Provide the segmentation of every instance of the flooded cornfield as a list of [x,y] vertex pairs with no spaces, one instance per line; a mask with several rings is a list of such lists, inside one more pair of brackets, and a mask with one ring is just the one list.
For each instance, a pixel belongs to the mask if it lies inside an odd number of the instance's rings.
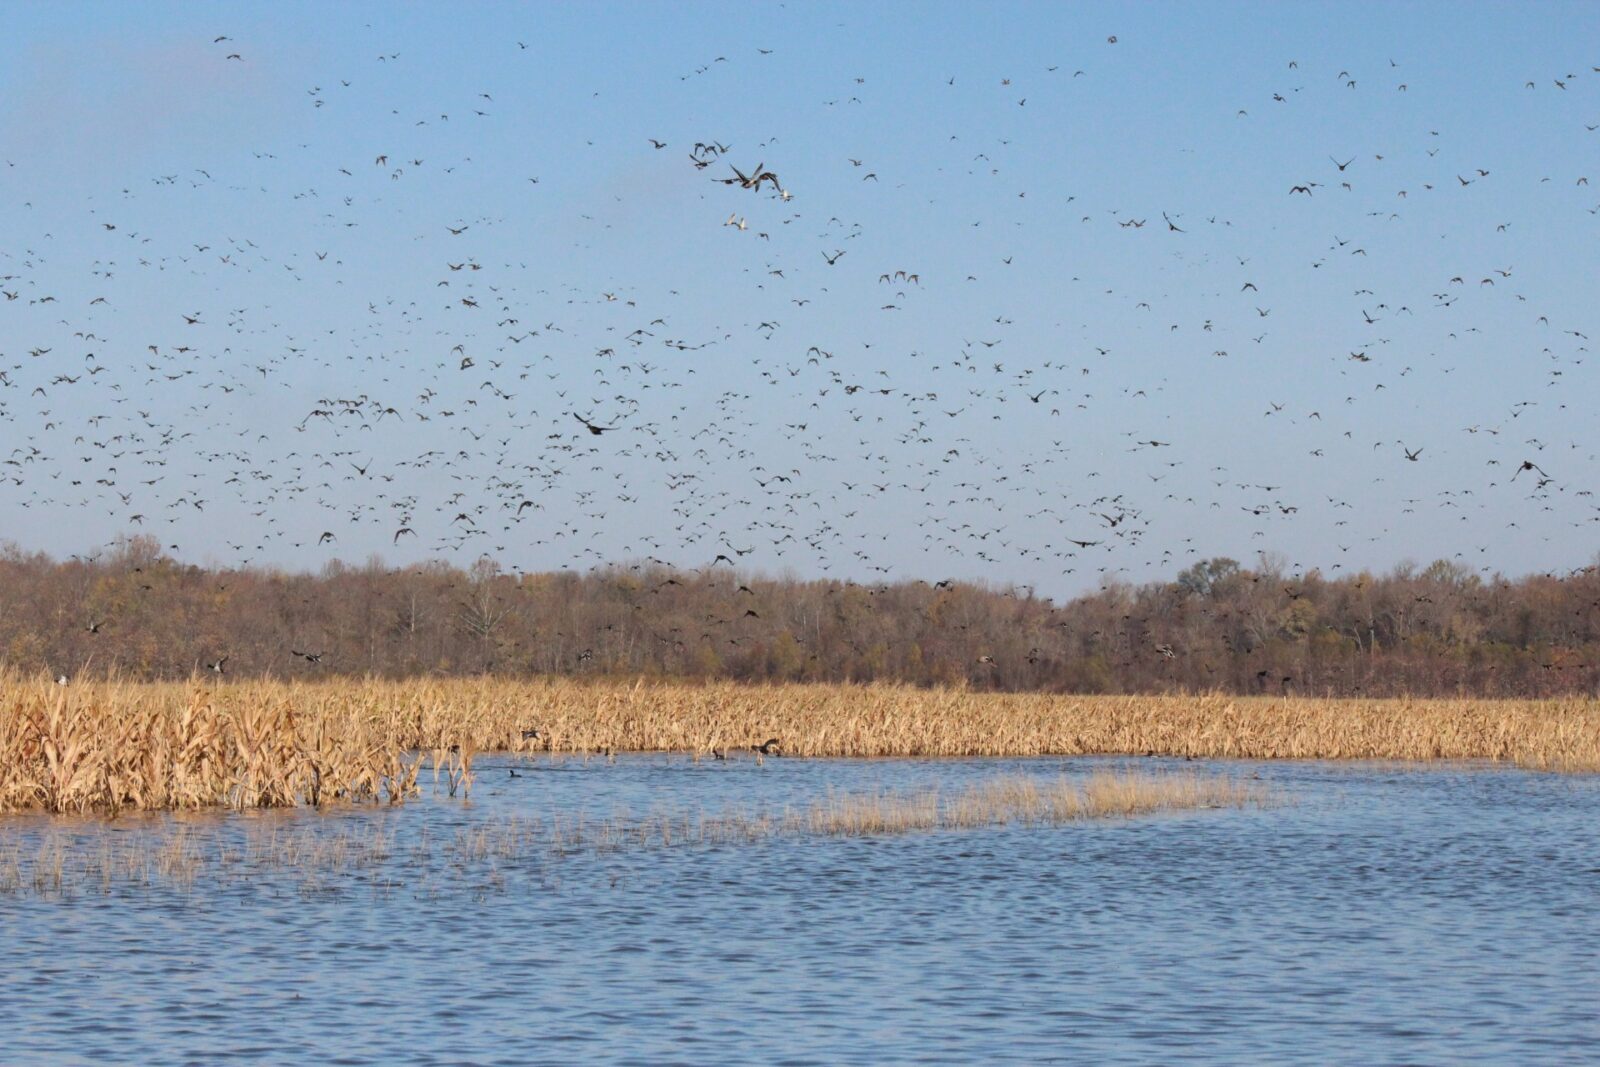
[[[1600,824],[1593,818],[1600,778],[1481,766],[1117,759],[807,760],[733,755],[727,761],[669,756],[480,758],[470,795],[453,797],[424,776],[422,796],[402,806],[89,819],[15,815],[0,823],[0,1015],[9,1023],[4,1062],[661,1063],[1580,1063],[1600,1044]],[[850,799],[958,798],[992,782],[1083,785],[1133,773],[1152,780],[1225,783],[1240,800],[1119,815],[865,824],[816,819]]]

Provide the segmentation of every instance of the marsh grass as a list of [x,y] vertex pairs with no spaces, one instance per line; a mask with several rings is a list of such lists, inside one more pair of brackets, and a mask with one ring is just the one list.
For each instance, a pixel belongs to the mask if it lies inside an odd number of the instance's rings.
[[480,752],[601,753],[651,751],[743,754],[766,737],[780,738],[782,755],[812,757],[949,757],[1120,754],[1239,759],[1485,760],[1550,771],[1600,771],[1600,700],[1408,700],[1003,694],[896,686],[684,684],[493,679],[268,681],[165,683],[81,680],[61,687],[45,677],[0,673],[0,810],[69,813],[323,805],[332,802],[398,803],[417,792],[418,776],[426,766],[450,795],[465,795],[473,785],[472,759]]
[[1217,776],[1099,772],[1082,781],[1003,775],[946,794],[936,788],[909,792],[831,792],[799,808],[734,810],[695,814],[662,809],[637,817],[622,809],[602,818],[581,812],[550,817],[514,815],[492,818],[436,838],[423,823],[402,845],[392,816],[332,820],[313,815],[248,821],[218,817],[153,816],[126,830],[102,820],[37,821],[38,834],[0,837],[0,896],[27,894],[48,897],[158,888],[186,893],[198,886],[289,885],[303,894],[338,892],[354,883],[381,889],[419,885],[503,888],[512,871],[535,871],[573,856],[606,856],[671,849],[749,847],[777,838],[869,837],[935,831],[970,831],[1011,825],[1042,826],[1196,809],[1262,807],[1278,801],[1265,788]]

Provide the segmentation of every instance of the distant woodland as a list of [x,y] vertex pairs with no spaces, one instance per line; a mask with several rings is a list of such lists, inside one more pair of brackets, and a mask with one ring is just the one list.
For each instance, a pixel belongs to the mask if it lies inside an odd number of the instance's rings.
[[1319,695],[1549,695],[1600,692],[1600,566],[1557,577],[1485,578],[1453,561],[1329,579],[1314,572],[1292,577],[1268,555],[1251,567],[1224,558],[1197,563],[1165,583],[1117,585],[1059,604],[1024,591],[953,582],[869,585],[758,576],[723,564],[692,572],[646,562],[578,573],[509,574],[487,558],[464,570],[440,563],[410,566],[328,564],[319,574],[195,567],[166,557],[155,540],[136,536],[97,559],[61,561],[0,546],[0,664],[17,670],[161,679],[220,670],[228,676],[551,674],[768,681],[899,682],[984,689],[1106,693],[1209,691]]

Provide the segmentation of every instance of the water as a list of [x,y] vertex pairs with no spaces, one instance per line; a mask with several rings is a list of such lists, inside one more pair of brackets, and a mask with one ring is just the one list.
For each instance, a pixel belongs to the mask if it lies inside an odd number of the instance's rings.
[[[458,833],[516,814],[777,810],[834,790],[950,788],[1004,771],[1056,777],[1106,767],[1172,768],[1161,760],[798,761],[694,763],[678,757],[630,757],[616,761],[481,759],[471,803],[430,795],[399,810],[191,818],[189,835],[214,854],[267,827],[338,835],[385,826],[395,842],[391,861],[312,875],[292,867],[199,876],[192,884],[118,885],[0,896],[0,1013],[4,1063],[715,1063],[1596,1063],[1600,1048],[1600,777],[1539,775],[1506,769],[1239,763],[1177,765],[1261,780],[1289,803],[1266,810],[1209,810],[1106,822],[854,838],[783,835],[751,843],[551,852],[456,863],[447,845]],[[0,846],[22,840],[23,855],[64,824],[15,819],[0,826]],[[149,834],[151,820],[127,820],[86,834]]]

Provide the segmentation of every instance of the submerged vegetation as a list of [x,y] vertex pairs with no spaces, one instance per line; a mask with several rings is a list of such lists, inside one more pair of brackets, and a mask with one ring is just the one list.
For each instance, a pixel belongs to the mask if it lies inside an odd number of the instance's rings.
[[1600,703],[1593,700],[1344,700],[1225,696],[1069,696],[890,686],[798,685],[490,679],[129,682],[0,674],[0,811],[87,812],[320,805],[334,801],[396,803],[413,793],[424,772],[452,794],[471,790],[477,752],[678,752],[696,756],[921,757],[1113,754],[1262,759],[1493,760],[1543,770],[1600,771]]
[[1158,811],[1262,805],[1269,799],[1265,791],[1227,778],[1187,774],[1161,775],[1099,772],[1080,784],[1064,778],[1044,779],[1022,775],[1004,775],[975,784],[951,797],[933,789],[911,794],[839,794],[814,804],[803,816],[787,819],[784,826],[819,834],[858,836],[937,829],[963,829],[1012,824],[1057,824],[1087,819],[1140,815]]
[[218,883],[290,871],[305,892],[331,888],[352,877],[376,887],[444,882],[464,876],[491,885],[501,880],[506,865],[526,866],[577,854],[608,854],[645,849],[749,845],[780,836],[864,836],[1011,825],[1050,825],[1170,811],[1265,805],[1272,799],[1264,789],[1224,777],[1101,771],[1082,781],[1003,774],[949,794],[931,788],[915,792],[833,793],[794,810],[727,810],[708,815],[662,810],[638,818],[622,811],[600,819],[580,814],[494,817],[444,835],[410,834],[402,846],[386,820],[357,820],[331,826],[269,821],[218,834],[221,825],[162,819],[133,827],[131,834],[111,835],[95,822],[48,829],[24,842],[20,834],[0,841],[0,894],[45,894],[151,885],[187,887],[202,879]]

